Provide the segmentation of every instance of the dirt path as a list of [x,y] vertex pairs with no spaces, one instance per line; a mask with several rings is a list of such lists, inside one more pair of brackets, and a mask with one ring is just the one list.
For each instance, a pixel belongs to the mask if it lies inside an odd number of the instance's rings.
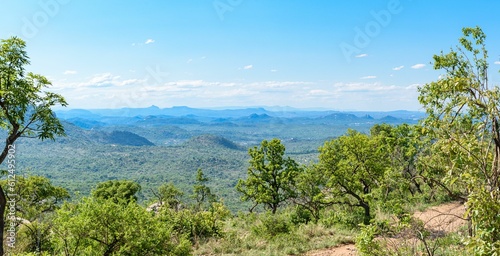
[[[467,223],[462,218],[465,211],[464,205],[458,202],[453,202],[433,207],[432,207],[423,212],[415,212],[414,216],[424,222],[426,228],[435,232],[445,232],[445,233],[457,231],[460,227]],[[354,244],[349,244],[331,248],[312,251],[305,254],[307,256],[353,256],[357,255],[356,249]]]
[[423,212],[415,212],[413,216],[423,221],[425,225],[425,228],[429,229],[433,231],[444,232],[448,233],[457,231],[462,226],[466,224],[466,221],[462,219],[465,211],[464,205],[457,202],[453,202],[430,208]]
[[332,248],[325,249],[319,250],[311,251],[305,254],[305,255],[310,256],[333,256],[331,255],[338,256],[353,256],[357,255],[355,245],[353,244],[346,244],[348,245],[344,245]]

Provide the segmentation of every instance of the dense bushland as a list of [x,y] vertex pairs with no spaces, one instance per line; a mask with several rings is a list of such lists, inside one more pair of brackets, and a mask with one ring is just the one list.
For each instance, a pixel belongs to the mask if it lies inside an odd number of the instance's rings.
[[[50,179],[39,176],[18,177],[14,191],[5,192],[5,201],[17,200],[12,212],[5,213],[5,230],[14,227],[17,239],[14,247],[8,247],[8,252],[14,255],[174,255],[209,254],[268,255],[300,254],[313,249],[330,247],[343,243],[356,243],[359,253],[369,255],[413,255],[417,254],[436,255],[494,255],[500,253],[500,222],[497,215],[500,210],[500,88],[489,87],[487,78],[488,60],[484,34],[480,28],[465,28],[459,46],[448,53],[434,56],[435,68],[446,71],[439,80],[421,87],[419,100],[426,110],[427,118],[417,125],[398,125],[376,124],[367,132],[351,131],[325,142],[319,149],[317,160],[310,163],[301,163],[286,152],[285,144],[279,139],[265,140],[248,151],[247,177],[240,178],[233,189],[247,202],[248,211],[231,212],[210,181],[215,175],[208,175],[198,168],[194,177],[187,177],[182,189],[172,182],[160,184],[150,191],[146,206],[137,199],[142,187],[136,181],[120,179],[97,183],[89,196],[74,195],[71,201],[67,189],[52,184]],[[464,203],[467,209],[464,218],[469,224],[456,234],[435,234],[411,214],[414,210],[452,200]],[[55,122],[44,131],[42,125],[38,138],[50,138],[63,132],[49,109],[42,108],[46,121]],[[0,117],[10,131],[16,130],[16,118],[23,122],[23,117],[10,117],[5,112]],[[0,104],[14,104],[6,88],[2,87]],[[386,241],[396,241],[400,236],[413,243],[391,245]],[[3,188],[10,185],[8,178],[0,183]],[[13,41],[3,41],[3,48],[8,48]],[[50,95],[63,102],[57,95]]]

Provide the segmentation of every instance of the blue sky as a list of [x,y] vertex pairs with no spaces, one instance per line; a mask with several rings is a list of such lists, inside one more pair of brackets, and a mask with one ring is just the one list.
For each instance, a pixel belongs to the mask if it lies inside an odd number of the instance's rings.
[[50,90],[62,94],[67,100],[70,108],[109,108],[157,106],[161,107],[184,106],[207,108],[242,106],[289,106],[299,108],[318,108],[338,110],[422,110],[417,100],[419,86],[437,79],[440,73],[432,68],[432,56],[457,44],[462,28],[468,26],[481,26],[486,33],[490,59],[490,83],[500,85],[500,31],[500,2],[492,0],[476,1],[370,0],[307,1],[303,0],[149,0],[145,1],[89,0],[0,0],[0,38],[18,36],[27,41],[31,65],[27,70],[47,76],[53,84]]

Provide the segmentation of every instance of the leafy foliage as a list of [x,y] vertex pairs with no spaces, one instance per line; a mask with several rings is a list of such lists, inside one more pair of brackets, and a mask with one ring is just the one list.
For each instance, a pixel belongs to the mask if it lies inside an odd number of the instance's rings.
[[387,254],[382,251],[380,243],[375,240],[375,238],[379,231],[378,230],[377,226],[373,225],[365,225],[367,226],[362,226],[361,231],[356,238],[356,245],[361,255],[365,255],[380,256]]
[[140,185],[133,181],[123,180],[112,180],[100,183],[96,187],[92,192],[92,196],[96,198],[103,199],[108,200],[106,199],[110,199],[116,203],[124,202],[122,203],[136,202],[137,200],[136,193],[139,192],[141,188]]
[[[63,97],[55,93],[42,91],[51,84],[49,80],[43,76],[32,73],[25,73],[25,66],[30,64],[29,59],[25,50],[26,46],[25,42],[17,37],[7,39],[2,40],[0,44],[0,126],[8,131],[7,145],[11,145],[16,139],[22,136],[35,137],[41,139],[53,139],[58,135],[64,135],[64,130],[62,125],[53,112],[51,108],[57,105],[67,106]],[[5,159],[6,152],[5,149],[0,158],[0,163]]]
[[[55,211],[64,200],[69,198],[69,194],[65,188],[54,186],[48,178],[40,176],[30,176],[26,177],[20,176],[16,176],[16,186],[14,187],[14,191],[10,191],[6,194],[10,201],[11,200],[16,201],[16,206],[17,216],[28,221],[35,221],[41,214]],[[7,184],[7,180],[0,181],[0,185],[4,186]]]
[[202,169],[198,169],[197,172],[196,178],[196,182],[193,188],[193,193],[192,197],[195,199],[196,203],[195,208],[199,210],[204,209],[203,205],[206,204],[210,205],[214,202],[216,201],[216,196],[212,193],[210,189],[206,184],[209,180],[203,173]]
[[57,217],[54,222],[54,233],[53,238],[55,254],[76,255],[190,255],[190,243],[182,236],[175,235],[169,223],[164,222],[132,201],[127,204],[117,203],[112,200],[107,200],[91,198],[85,198],[80,202],[75,204],[67,203],[57,212]]
[[[63,188],[53,185],[49,179],[41,176],[27,176],[29,177],[16,176],[16,185],[13,187],[9,187],[9,191],[6,195],[10,202],[15,202],[15,216],[10,211],[7,217],[8,227],[15,225],[18,232],[18,242],[15,249],[18,252],[35,252],[48,249],[50,248],[49,236],[52,226],[53,212],[58,209],[62,201],[69,198],[68,192]],[[2,180],[0,183],[3,187],[7,184],[7,180]]]
[[166,205],[168,208],[173,209],[179,209],[181,205],[181,198],[183,194],[174,184],[170,182],[171,183],[164,183],[159,187],[157,192],[153,192],[156,197],[158,200],[159,207],[160,206]]
[[[26,74],[25,67],[30,63],[26,50],[25,52],[26,45],[24,41],[16,37],[11,38],[0,41],[0,128],[7,131],[4,147],[0,155],[0,164],[4,162],[11,147],[15,147],[14,142],[21,137],[34,137],[42,140],[49,139],[53,139],[57,136],[64,135],[64,128],[53,112],[51,108],[58,105],[65,106],[68,105],[62,96],[52,92],[48,92],[44,90],[51,84],[49,80],[41,75],[35,74],[30,72]],[[7,201],[3,190],[0,186],[0,216],[3,216]],[[0,217],[0,237],[3,241],[4,219]],[[0,254],[4,254],[3,243],[0,243]],[[9,159],[9,164],[15,163],[15,159]]]
[[229,211],[221,202],[213,202],[208,210],[198,211],[191,209],[183,209],[178,211],[171,209],[164,209],[160,215],[160,219],[164,222],[170,224],[175,232],[182,235],[193,243],[198,243],[202,240],[212,237],[219,237],[223,235],[222,226],[223,228],[223,221],[231,215]]
[[328,197],[327,188],[328,176],[324,174],[318,166],[309,166],[297,175],[295,187],[297,193],[296,197],[292,198],[293,203],[297,205],[297,215],[306,215],[302,211],[307,211],[311,217],[313,217],[316,223],[320,218],[321,210],[333,203]]
[[268,212],[261,217],[261,224],[254,226],[252,230],[256,235],[270,238],[271,239],[278,235],[282,234],[286,234],[290,233],[292,228],[292,224],[289,218],[283,214],[271,214]]
[[242,201],[250,200],[254,201],[255,205],[264,204],[274,214],[280,206],[295,195],[293,188],[295,181],[295,176],[301,171],[298,165],[293,159],[284,157],[285,151],[285,147],[279,139],[274,139],[269,142],[265,140],[261,142],[261,148],[254,147],[248,151],[251,158],[250,162],[250,166],[248,170],[248,176],[246,180],[239,180],[236,189],[243,194]]
[[373,202],[373,192],[381,186],[387,166],[387,156],[376,137],[372,137],[352,130],[350,130],[346,135],[325,143],[320,149],[320,164],[324,174],[329,176],[328,186],[331,199],[337,204],[343,204],[362,207],[364,210],[364,223],[369,224],[371,217],[371,206]]
[[[442,188],[449,198],[467,201],[471,235],[465,241],[473,255],[493,255],[499,251],[500,171],[500,88],[488,86],[485,36],[479,28],[464,28],[459,48],[435,57],[435,68],[446,70],[445,76],[420,88],[420,101],[429,115],[419,126],[377,124],[369,129],[366,123],[358,131],[344,130],[360,120],[373,124],[373,118],[341,113],[295,119],[272,116],[264,112],[244,117],[221,118],[161,117],[132,118],[101,117],[97,120],[74,119],[84,127],[101,126],[94,130],[83,130],[70,124],[62,126],[50,109],[55,104],[65,105],[64,99],[56,94],[42,92],[51,83],[41,76],[24,72],[23,66],[29,63],[22,40],[15,38],[2,41],[0,57],[0,125],[7,130],[6,145],[23,136],[51,139],[67,130],[72,136],[58,143],[20,141],[22,146],[38,149],[23,157],[26,162],[49,165],[53,168],[46,178],[35,176],[19,179],[16,193],[20,195],[17,207],[22,220],[18,236],[23,239],[17,252],[59,255],[175,255],[203,254],[274,255],[300,254],[309,249],[332,246],[342,242],[353,242],[352,234],[357,233],[357,247],[362,254],[385,255],[387,245],[377,238],[402,232],[421,242],[420,248],[404,247],[396,253],[445,253],[437,247],[441,244],[459,244],[460,237],[433,237],[423,224],[411,217],[409,209],[416,203],[428,203],[445,197],[437,188]],[[59,207],[59,202],[70,197],[66,190],[51,184],[49,178],[62,180],[73,189],[87,187],[89,182],[107,181],[99,183],[89,197],[80,198]],[[254,203],[250,213],[232,216],[223,199],[232,200],[238,192],[244,202],[235,208]],[[144,208],[136,202],[153,194],[157,209]],[[249,146],[250,161],[246,164],[242,145]],[[258,141],[272,136],[283,136],[288,148],[279,139]],[[251,212],[257,205],[263,205],[268,211]],[[318,153],[314,148],[328,138]],[[307,166],[300,166],[297,162],[308,162],[317,160]],[[242,178],[244,169],[248,169],[246,180]],[[115,121],[120,122],[120,126],[110,126]],[[1,164],[6,155],[0,155]],[[147,188],[141,193],[141,184]]]
[[500,131],[499,119],[500,115],[500,90],[498,86],[490,87],[488,80],[488,55],[485,44],[486,36],[480,28],[463,28],[464,35],[459,41],[461,45],[446,54],[434,55],[434,68],[444,70],[445,74],[442,78],[435,82],[430,83],[420,88],[419,100],[426,110],[428,115],[423,124],[426,131],[435,142],[432,147],[436,156],[431,163],[431,167],[441,172],[443,184],[449,187],[454,186],[458,187],[461,197],[467,201],[468,215],[471,221],[471,238],[469,242],[471,252],[478,255],[491,255],[495,253],[500,253],[500,222],[497,211],[493,212],[486,209],[497,209],[500,204]]

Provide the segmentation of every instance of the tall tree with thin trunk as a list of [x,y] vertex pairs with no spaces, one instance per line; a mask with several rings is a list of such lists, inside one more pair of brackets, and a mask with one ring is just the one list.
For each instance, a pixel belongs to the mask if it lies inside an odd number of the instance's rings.
[[441,182],[449,191],[451,187],[459,187],[461,195],[466,200],[467,216],[470,220],[470,237],[467,241],[473,255],[500,255],[500,221],[498,213],[500,212],[500,87],[490,85],[488,78],[488,55],[485,44],[486,36],[480,27],[462,29],[464,36],[459,39],[459,45],[448,53],[443,53],[434,56],[434,69],[445,71],[439,80],[427,84],[419,88],[420,95],[419,100],[427,112],[427,117],[423,123],[424,129],[434,142],[432,147],[433,157],[427,161],[428,168],[434,169],[436,173],[443,177]]
[[206,185],[209,180],[204,174],[201,168],[197,170],[196,182],[193,187],[193,193],[191,197],[196,200],[195,204],[195,208],[197,211],[201,211],[204,207],[204,205],[207,206],[211,205],[212,203],[217,201],[217,196],[211,192],[210,188]]
[[[42,139],[52,139],[65,134],[63,126],[53,112],[52,108],[57,105],[66,106],[67,104],[62,96],[55,93],[44,91],[51,83],[44,76],[25,71],[25,66],[29,65],[29,60],[26,50],[25,52],[26,45],[24,41],[16,37],[11,38],[0,41],[0,128],[6,130],[6,135],[4,148],[0,155],[0,165],[9,156],[9,149],[15,148],[14,142],[21,137],[26,137]],[[3,188],[0,187],[0,237],[3,241],[3,232],[5,224],[4,214],[7,201],[5,195]],[[4,249],[3,242],[0,245],[0,255],[3,255]],[[15,160],[14,154],[9,160]]]

